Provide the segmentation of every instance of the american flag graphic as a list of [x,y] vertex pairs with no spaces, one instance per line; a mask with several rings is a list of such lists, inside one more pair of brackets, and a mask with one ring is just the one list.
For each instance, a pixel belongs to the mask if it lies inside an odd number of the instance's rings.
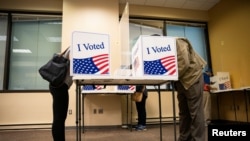
[[102,85],[95,85],[95,89],[98,90],[104,89],[104,86]]
[[133,85],[118,85],[118,90],[135,90],[136,87]]
[[230,81],[226,81],[226,82],[219,84],[219,89],[222,90],[231,89],[231,85]]
[[108,74],[109,72],[109,59],[108,54],[99,54],[101,55],[93,56],[88,58],[78,59],[74,58],[73,61],[73,73],[78,74]]
[[94,90],[95,89],[95,85],[84,85],[83,88],[83,90]]
[[160,59],[158,60],[148,61],[144,61],[144,73],[150,75],[172,75],[176,74],[176,60],[174,55],[170,56],[168,56]]
[[99,90],[103,89],[103,85],[84,85],[83,88],[83,90]]

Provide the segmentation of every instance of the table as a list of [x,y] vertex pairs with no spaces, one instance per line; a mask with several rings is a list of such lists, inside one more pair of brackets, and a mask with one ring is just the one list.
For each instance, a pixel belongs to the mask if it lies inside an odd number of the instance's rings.
[[237,116],[237,111],[238,107],[237,109],[235,99],[236,98],[234,93],[232,92],[242,92],[244,94],[246,114],[247,123],[248,121],[248,103],[249,105],[248,95],[250,91],[250,88],[248,87],[245,88],[233,89],[222,90],[214,91],[209,92],[212,94],[215,94],[217,97],[217,101],[218,115],[218,119],[220,119],[220,111],[219,102],[218,95],[224,93],[228,93],[232,95],[233,106],[234,114],[234,118],[236,122],[238,121]]
[[[159,105],[159,109],[160,129],[160,141],[162,141],[162,121],[161,102],[161,96],[160,85],[168,83],[173,83],[172,81],[164,79],[156,79],[152,77],[131,77],[125,76],[127,77],[121,76],[117,76],[113,77],[107,76],[74,76],[73,79],[76,83],[76,139],[77,141],[81,141],[81,128],[80,124],[81,118],[81,92],[82,94],[81,87],[83,85],[151,85],[158,86]],[[175,110],[174,93],[174,89],[172,90],[173,98],[173,111],[174,131],[174,135],[176,141],[176,119]]]

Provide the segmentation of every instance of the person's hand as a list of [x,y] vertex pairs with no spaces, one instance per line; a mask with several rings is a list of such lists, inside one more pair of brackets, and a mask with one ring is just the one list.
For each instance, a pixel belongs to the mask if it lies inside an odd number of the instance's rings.
[[204,72],[209,76],[212,76],[212,73],[208,71]]
[[204,91],[209,91],[210,89],[210,85],[208,84],[204,84],[204,89],[203,87]]

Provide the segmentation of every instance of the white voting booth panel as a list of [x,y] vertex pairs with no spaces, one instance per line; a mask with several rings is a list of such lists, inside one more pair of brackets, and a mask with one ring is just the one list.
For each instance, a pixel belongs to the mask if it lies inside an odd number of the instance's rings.
[[70,70],[71,76],[94,75],[97,76],[103,76],[110,75],[110,48],[109,35],[105,34],[93,33],[84,32],[76,31],[72,33],[71,57],[72,55]]
[[136,77],[146,77],[162,79],[173,80],[178,80],[178,68],[177,61],[176,42],[176,38],[172,37],[162,36],[157,36],[141,35],[135,44],[132,49],[132,75]]
[[[77,31],[72,32],[71,59],[70,73],[74,80],[80,80],[82,83],[84,79],[84,85],[100,85],[105,81],[106,84],[128,85],[134,85],[138,83],[151,85],[158,84],[162,83],[158,81],[164,81],[178,80],[178,67],[177,63],[176,42],[176,37],[161,36],[157,36],[141,35],[132,49],[131,54],[131,63],[126,62],[128,61],[127,57],[123,57],[121,60],[121,66],[125,65],[132,64],[132,74],[131,71],[127,74],[127,68],[123,69],[119,68],[115,69],[122,71],[117,71],[113,74],[111,74],[110,69],[111,65],[110,60],[110,40],[108,34],[93,33]],[[108,90],[119,91],[125,88],[130,86],[116,86]],[[86,91],[100,91],[107,88],[99,88],[85,89],[82,90]],[[128,89],[129,93],[132,90]],[[120,51],[126,51],[124,49]]]

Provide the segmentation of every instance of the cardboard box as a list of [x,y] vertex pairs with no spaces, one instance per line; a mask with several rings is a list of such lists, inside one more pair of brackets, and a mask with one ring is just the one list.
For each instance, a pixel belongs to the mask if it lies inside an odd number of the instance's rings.
[[74,31],[72,35],[71,55],[71,60],[70,72],[71,76],[84,75],[110,75],[110,50],[109,35],[105,34],[93,33]]
[[162,36],[157,36],[141,35],[135,44],[132,49],[132,76],[146,77],[150,77],[158,79],[177,80],[178,80],[178,68],[177,61],[176,42],[176,38],[174,37]]
[[232,89],[231,85],[230,76],[229,72],[217,72],[217,74],[215,76],[211,77],[210,78],[210,91],[213,92],[217,91],[228,90]]

